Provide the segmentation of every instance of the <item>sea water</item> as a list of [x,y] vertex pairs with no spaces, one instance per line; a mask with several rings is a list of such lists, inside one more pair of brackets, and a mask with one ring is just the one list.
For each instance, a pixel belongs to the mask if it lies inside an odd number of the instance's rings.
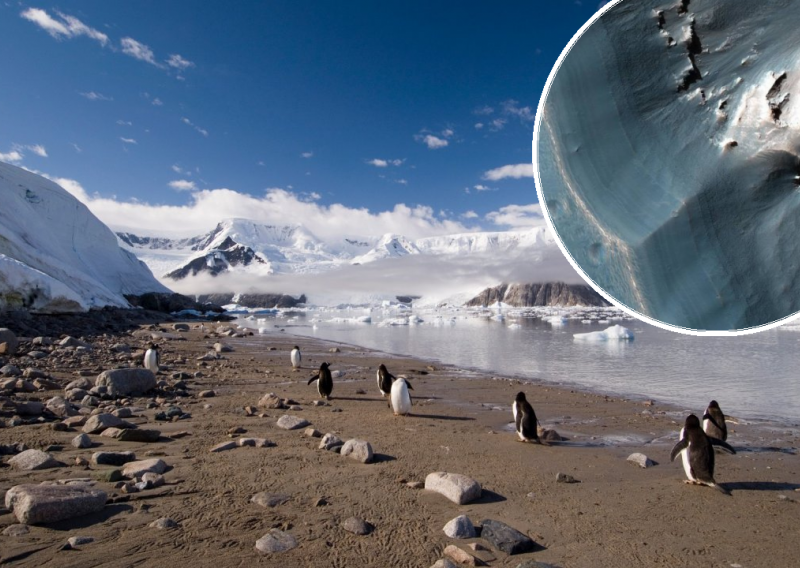
[[[281,328],[289,333],[365,347],[389,354],[406,355],[489,374],[573,387],[619,396],[648,399],[675,405],[700,415],[712,399],[717,400],[725,413],[743,419],[775,421],[790,424],[800,423],[800,328],[780,328],[740,337],[694,337],[671,332],[611,313],[612,319],[596,311],[589,316],[567,311],[562,315],[532,315],[513,310],[478,311],[460,310],[398,311],[394,309],[360,308],[339,310],[325,309],[242,317],[239,324],[271,332]],[[634,340],[612,339],[597,342],[575,340],[574,334],[602,331],[616,324],[631,330]]]

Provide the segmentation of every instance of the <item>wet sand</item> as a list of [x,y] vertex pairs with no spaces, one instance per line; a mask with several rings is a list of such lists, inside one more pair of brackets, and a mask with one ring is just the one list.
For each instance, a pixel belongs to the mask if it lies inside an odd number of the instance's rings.
[[[717,454],[716,479],[733,493],[729,498],[711,488],[685,485],[682,465],[668,458],[686,410],[496,377],[478,377],[411,358],[390,357],[358,348],[280,333],[257,337],[219,338],[195,329],[179,334],[185,341],[162,339],[162,378],[172,383],[172,373],[202,371],[204,376],[187,380],[191,397],[174,400],[192,418],[164,424],[153,419],[171,403],[139,412],[133,422],[163,431],[161,441],[152,444],[125,442],[93,435],[96,447],[79,451],[69,443],[80,431],[56,432],[47,424],[0,428],[0,444],[23,442],[33,448],[61,445],[52,455],[69,466],[27,473],[0,467],[0,493],[17,484],[97,475],[111,466],[77,467],[75,457],[91,458],[92,452],[132,450],[140,459],[158,455],[171,467],[161,488],[125,495],[107,482],[96,483],[110,495],[104,512],[42,526],[31,526],[28,534],[16,537],[0,535],[0,565],[17,566],[243,566],[432,566],[448,544],[480,543],[490,550],[472,553],[492,566],[514,567],[528,559],[563,567],[634,566],[795,566],[800,552],[800,465],[798,432],[777,425],[729,423],[729,440],[738,455]],[[463,513],[476,524],[485,519],[499,520],[530,536],[539,546],[535,552],[509,556],[480,539],[452,540],[441,529],[451,519]],[[305,418],[320,432],[370,441],[376,457],[367,465],[319,448],[319,439],[276,427],[276,420],[285,413]],[[554,429],[569,440],[547,446],[520,443],[510,427],[512,399],[524,389],[544,427]],[[456,506],[441,495],[407,485],[435,471],[462,473],[483,485],[481,500]],[[414,387],[412,416],[394,416],[378,392],[374,370],[383,361],[393,374],[406,374]],[[335,379],[330,406],[312,406],[319,394],[305,383],[323,360],[346,375]],[[297,549],[265,556],[253,549],[256,541],[275,527],[296,537]],[[231,440],[227,432],[238,426],[247,432],[233,437],[265,437],[277,445],[267,448],[244,447],[210,454],[214,445]],[[263,416],[246,416],[244,408],[270,392],[297,402],[303,410],[258,409]],[[374,525],[373,533],[360,537],[341,528],[341,523],[354,515]],[[289,500],[270,509],[249,502],[257,492],[284,494]],[[197,359],[219,340],[234,349],[202,367]],[[97,540],[73,550],[59,550],[70,536],[89,535]],[[645,470],[625,460],[633,452],[642,452],[658,464]],[[288,352],[297,343],[303,352],[302,370],[292,372]],[[150,339],[141,332],[113,339],[142,348]],[[160,530],[147,525],[162,516],[179,522],[177,529]],[[10,512],[0,510],[0,531],[17,522]],[[76,378],[72,369],[49,371],[63,383]],[[570,474],[580,483],[556,483],[556,473]],[[151,398],[137,398],[132,405],[143,409]],[[214,398],[198,398],[197,392],[214,389]],[[60,391],[29,395],[44,401]],[[699,401],[694,413],[702,413],[707,401]],[[169,435],[184,431],[190,435],[174,439]],[[100,358],[100,346],[89,357]],[[160,328],[173,334],[170,323]]]

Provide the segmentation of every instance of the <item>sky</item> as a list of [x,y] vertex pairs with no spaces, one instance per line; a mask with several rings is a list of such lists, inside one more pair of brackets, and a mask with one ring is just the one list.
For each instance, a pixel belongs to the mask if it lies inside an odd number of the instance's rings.
[[543,224],[533,182],[531,143],[535,112],[545,81],[564,46],[601,5],[598,1],[409,2],[272,2],[171,1],[31,3],[5,0],[0,6],[0,50],[4,55],[0,110],[0,160],[23,167],[59,182],[112,228],[150,235],[199,235],[225,217],[243,217],[274,224],[307,224],[311,233],[329,217],[351,220],[351,234],[382,229],[415,238],[471,230],[512,230]]

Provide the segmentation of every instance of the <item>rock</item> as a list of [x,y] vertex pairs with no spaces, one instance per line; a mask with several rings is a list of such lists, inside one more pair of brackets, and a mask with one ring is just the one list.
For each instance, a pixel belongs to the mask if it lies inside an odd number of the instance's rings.
[[91,349],[91,344],[72,337],[71,336],[67,336],[58,343],[59,346],[64,347],[82,347]]
[[341,455],[350,457],[362,463],[371,463],[373,456],[373,451],[371,445],[367,441],[352,439],[345,442],[341,449]]
[[253,503],[266,508],[272,508],[282,504],[290,500],[290,497],[286,495],[261,492],[252,496],[250,501]]
[[190,326],[188,324],[184,323],[176,323],[174,324],[173,325],[173,330],[178,331],[188,331],[190,330]]
[[74,428],[81,427],[86,423],[88,417],[81,415],[72,416],[65,418],[62,422],[70,428]]
[[61,418],[64,418],[76,415],[77,412],[73,405],[60,396],[56,396],[47,400],[45,403],[45,408],[53,414]]
[[166,471],[167,465],[163,460],[156,458],[143,460],[127,463],[122,470],[122,476],[128,478],[140,478],[145,473],[150,472],[162,474]]
[[246,416],[254,416],[258,413],[258,409],[251,405],[249,405],[244,407],[244,409]]
[[277,422],[277,426],[284,429],[291,430],[302,428],[308,426],[310,423],[306,420],[302,418],[288,415],[282,415]]
[[443,554],[450,557],[458,563],[470,566],[483,566],[486,564],[481,560],[461,549],[453,545],[449,545],[444,549]]
[[318,438],[322,437],[322,433],[319,431],[313,428],[309,428],[304,431],[304,434],[308,437]]
[[92,440],[87,434],[83,433],[72,439],[71,444],[74,447],[80,449],[90,448],[92,445]]
[[142,481],[149,484],[151,488],[156,488],[161,486],[165,484],[165,479],[162,475],[152,472],[146,472],[141,477]]
[[177,522],[170,518],[165,517],[161,517],[148,525],[150,527],[160,529],[172,529],[180,527]]
[[104,386],[108,387],[108,394],[113,397],[126,396],[139,396],[155,388],[157,383],[156,377],[150,370],[142,368],[128,368],[104,371],[97,378],[95,382],[95,386]]
[[340,351],[341,350],[337,347],[332,347],[334,348],[330,348],[329,351],[331,353],[339,353]]
[[510,555],[519,554],[532,551],[536,548],[536,543],[526,535],[507,525],[498,521],[490,520],[484,520],[481,522],[482,528],[481,537],[489,542],[498,549]]
[[286,409],[287,407],[283,400],[273,393],[266,393],[259,401],[257,406],[267,408],[274,409]]
[[517,565],[516,568],[559,568],[551,564],[545,563],[540,562],[532,560],[527,560]]
[[425,482],[425,489],[437,492],[457,504],[465,504],[480,498],[482,491],[480,484],[476,481],[464,475],[444,472],[434,472],[427,476]]
[[9,460],[8,463],[12,468],[19,470],[28,471],[46,469],[64,466],[48,453],[34,449],[28,449],[18,454]]
[[37,401],[25,401],[16,403],[16,412],[21,416],[38,416],[42,414],[46,406],[42,403]]
[[116,409],[111,414],[121,419],[133,417],[133,411],[128,407],[124,407]]
[[556,477],[556,482],[563,483],[580,483],[573,476],[559,472]]
[[547,442],[556,442],[565,441],[566,439],[559,434],[556,430],[550,429],[542,429],[539,433],[540,438]]
[[214,453],[235,449],[239,445],[234,441],[226,441],[228,442],[223,442],[216,445],[209,450],[209,452]]
[[433,568],[458,568],[458,565],[452,562],[450,559],[445,558],[439,560],[430,567]]
[[233,348],[225,344],[220,343],[216,343],[215,342],[214,347],[215,352],[220,353],[224,353],[233,352]]
[[68,539],[68,544],[73,548],[83,545],[92,543],[95,539],[93,537],[83,536],[76,536]]
[[448,537],[456,539],[464,539],[476,537],[476,531],[470,519],[465,515],[461,515],[449,521],[444,527],[443,530]]
[[128,451],[123,452],[94,452],[91,458],[91,462],[96,465],[105,465],[120,466],[135,461],[136,459],[134,452]]
[[89,417],[82,428],[82,432],[89,434],[98,434],[111,427],[119,428],[123,428],[126,423],[118,417],[108,413],[102,413]]
[[335,435],[331,433],[328,433],[323,436],[318,449],[332,450],[334,447],[343,445],[343,441]]
[[96,478],[102,481],[113,483],[122,480],[122,472],[118,469],[106,470],[108,471],[99,472],[96,476]]
[[269,440],[262,438],[239,438],[236,443],[240,447],[245,447],[245,446],[262,448],[271,447],[275,446],[276,444]]
[[124,430],[120,428],[111,427],[102,431],[100,435],[102,437],[117,439],[121,436]]
[[122,429],[117,438],[118,440],[128,442],[154,443],[159,441],[161,437],[161,433],[159,430],[147,429]]
[[19,342],[15,333],[7,328],[0,328],[0,344],[5,344],[4,348],[0,350],[0,354],[10,355],[14,355],[17,350]]
[[641,453],[633,453],[627,457],[627,461],[635,464],[642,468],[646,468],[654,466],[656,463],[645,455]]
[[[27,367],[23,372],[23,377],[28,379],[32,379],[41,380],[47,378],[47,374],[41,370],[31,367]],[[60,388],[58,385],[56,388]],[[32,384],[32,386],[36,386]]]
[[255,548],[259,553],[266,554],[285,552],[296,547],[297,543],[296,539],[290,534],[277,529],[272,529],[271,531],[255,542]]
[[28,526],[24,524],[12,524],[5,528],[2,533],[4,536],[19,537],[27,534],[31,531]]
[[86,378],[82,378],[69,382],[64,388],[65,392],[70,390],[77,389],[88,391],[90,389],[94,386],[90,380]]
[[27,484],[14,486],[6,492],[5,507],[10,509],[21,523],[32,524],[51,523],[100,511],[104,508],[107,498],[106,492],[87,485],[76,484],[64,485],[36,485]]
[[204,390],[199,392],[197,395],[200,398],[208,398],[215,397],[217,393],[213,390]]
[[336,370],[331,373],[332,378],[340,378],[346,375],[346,371],[340,370]]
[[20,369],[14,365],[8,364],[0,368],[0,375],[7,377],[16,377],[21,375]]
[[425,486],[423,482],[417,481],[410,481],[406,483],[406,486],[413,489],[423,489]]
[[374,528],[371,524],[360,518],[354,517],[350,517],[344,521],[341,525],[343,529],[348,531],[357,535],[368,535]]

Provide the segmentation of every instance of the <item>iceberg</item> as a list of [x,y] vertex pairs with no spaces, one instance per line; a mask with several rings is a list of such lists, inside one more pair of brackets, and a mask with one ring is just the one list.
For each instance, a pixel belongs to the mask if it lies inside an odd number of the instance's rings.
[[758,2],[633,0],[610,5],[567,49],[548,80],[537,118],[534,158],[540,202],[565,251],[590,284],[633,312],[672,328],[717,333],[765,326],[800,311],[800,122],[800,45],[797,41],[800,13],[795,2],[764,0]]
[[574,341],[597,342],[604,342],[612,340],[625,340],[632,341],[634,338],[634,334],[628,329],[619,325],[614,325],[603,331],[573,334]]

